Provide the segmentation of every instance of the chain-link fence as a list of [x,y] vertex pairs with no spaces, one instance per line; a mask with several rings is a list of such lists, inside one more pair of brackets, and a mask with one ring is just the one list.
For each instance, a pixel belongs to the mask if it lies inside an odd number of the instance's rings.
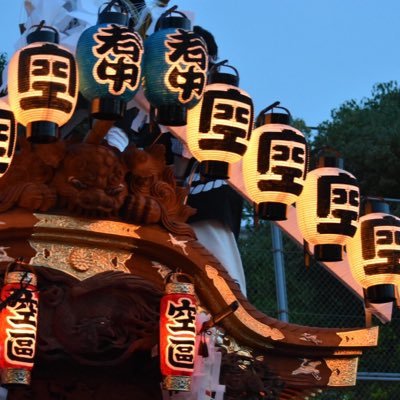
[[[284,258],[288,304],[288,314],[290,323],[322,327],[365,327],[364,306],[362,300],[343,285],[322,266],[311,259],[310,266],[305,266],[303,249],[291,240],[287,235],[283,234],[283,254]],[[320,400],[395,400],[400,399],[400,331],[400,311],[395,307],[392,320],[389,324],[384,325],[374,318],[373,325],[380,325],[379,344],[376,348],[366,350],[360,360],[358,379],[355,387],[342,390],[328,390],[314,398]],[[239,241],[239,246],[246,274],[248,299],[259,309],[269,316],[278,318],[279,312],[277,302],[272,240],[270,222],[262,221],[255,227],[249,224],[243,227]]]

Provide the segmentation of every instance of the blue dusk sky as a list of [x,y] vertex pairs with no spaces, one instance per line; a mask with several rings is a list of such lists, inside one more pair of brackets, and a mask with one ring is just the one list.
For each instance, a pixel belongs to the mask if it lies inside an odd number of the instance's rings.
[[[220,60],[228,59],[230,64],[238,69],[240,76],[240,86],[253,97],[256,113],[278,99],[296,117],[303,118],[309,126],[315,126],[330,117],[331,110],[349,99],[359,100],[370,95],[373,84],[400,79],[400,0],[283,0],[276,1],[264,0],[171,0],[170,5],[177,5],[180,11],[191,11],[194,15],[194,22],[213,33],[218,44]],[[2,8],[0,15],[0,50],[12,55],[15,43],[19,35],[18,24],[25,21],[26,16],[22,0],[7,1],[7,6]]]

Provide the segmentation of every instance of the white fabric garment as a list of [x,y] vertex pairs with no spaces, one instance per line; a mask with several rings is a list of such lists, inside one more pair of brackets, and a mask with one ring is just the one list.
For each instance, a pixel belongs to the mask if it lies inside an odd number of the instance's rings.
[[231,230],[222,223],[215,220],[206,220],[192,223],[191,225],[197,235],[198,241],[218,259],[225,268],[231,277],[238,283],[243,294],[246,296],[246,287],[245,276],[239,250],[234,236]]

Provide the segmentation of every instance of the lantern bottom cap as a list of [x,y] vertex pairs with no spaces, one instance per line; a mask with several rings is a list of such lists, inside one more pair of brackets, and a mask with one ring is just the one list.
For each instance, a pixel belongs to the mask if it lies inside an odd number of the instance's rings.
[[180,105],[166,105],[162,106],[156,106],[156,119],[158,124],[169,126],[183,126],[187,124],[187,109]]
[[4,368],[1,372],[1,386],[22,385],[30,385],[31,381],[31,371],[26,369],[20,368]]
[[263,202],[258,204],[257,209],[257,213],[259,217],[264,220],[279,221],[288,219],[286,215],[287,209],[287,205],[283,203],[273,202]]
[[164,390],[173,391],[190,391],[191,389],[191,380],[192,380],[191,376],[167,375],[169,376],[163,376],[163,388]]
[[392,284],[378,284],[369,287],[366,289],[364,291],[365,298],[370,302],[376,304],[388,303],[396,300],[395,291],[395,286]]
[[53,122],[47,121],[35,121],[28,124],[26,130],[26,135],[30,142],[35,143],[41,144],[45,144],[52,143],[58,140],[59,132],[59,128],[57,124]]
[[119,119],[123,117],[126,109],[126,102],[122,100],[114,98],[94,98],[91,103],[91,116],[96,119],[103,120],[115,120]]
[[337,244],[324,244],[320,245],[315,245],[314,250],[314,256],[316,261],[327,262],[335,262],[342,261],[342,246]]
[[229,179],[229,163],[222,161],[202,161],[200,164],[200,175],[208,179]]

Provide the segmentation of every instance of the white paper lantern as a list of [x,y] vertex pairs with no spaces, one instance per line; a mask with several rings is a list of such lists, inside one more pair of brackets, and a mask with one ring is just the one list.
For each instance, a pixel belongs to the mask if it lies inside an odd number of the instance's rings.
[[356,179],[352,174],[336,167],[319,167],[308,173],[303,190],[296,204],[298,226],[304,238],[309,244],[314,245],[314,256],[317,261],[342,261],[343,247],[355,233],[358,226],[360,194]]
[[400,218],[389,214],[389,206],[385,203],[380,202],[374,205],[372,211],[361,217],[359,221],[359,226],[354,237],[347,243],[347,255],[352,274],[359,284],[365,289],[367,298],[374,303],[383,303],[395,300],[395,286],[400,285]]

